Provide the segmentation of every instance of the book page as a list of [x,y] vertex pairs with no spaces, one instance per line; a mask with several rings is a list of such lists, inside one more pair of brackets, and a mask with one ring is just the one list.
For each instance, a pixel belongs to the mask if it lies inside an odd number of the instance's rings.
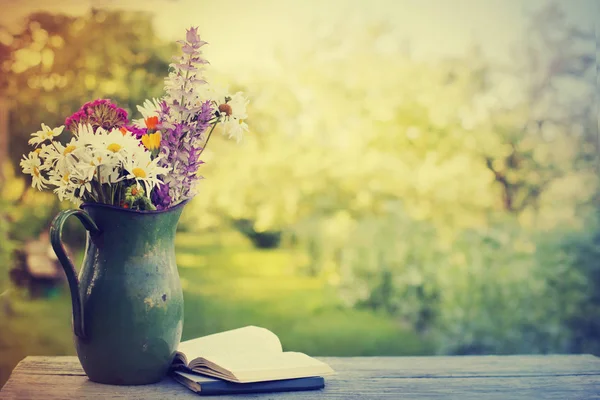
[[335,372],[328,365],[303,353],[292,352],[278,353],[273,352],[256,354],[254,357],[240,357],[225,355],[217,355],[211,356],[208,360],[222,368],[231,372],[235,377],[237,382],[250,382],[297,378],[304,377],[328,375]]
[[239,357],[245,359],[253,358],[251,354],[258,354],[281,353],[282,349],[281,343],[276,335],[267,329],[254,326],[248,326],[242,328],[236,329],[182,342],[178,347],[178,351],[186,355],[188,363],[199,357],[210,359],[214,356],[226,356],[229,358]]

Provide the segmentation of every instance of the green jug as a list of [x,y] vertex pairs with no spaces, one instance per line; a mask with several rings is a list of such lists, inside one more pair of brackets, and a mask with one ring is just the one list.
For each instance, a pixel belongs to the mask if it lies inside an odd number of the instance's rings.
[[[174,243],[176,228],[185,203],[163,211],[136,211],[103,204],[84,203],[79,210],[66,210],[57,215],[50,228],[51,244],[66,273],[72,299],[74,339],[78,356],[83,368],[90,380],[101,383],[123,385],[149,384],[159,381],[166,375],[174,357],[181,338],[183,323],[183,296],[175,258]],[[61,241],[62,225],[71,215],[79,219],[87,231],[86,248],[82,267],[78,278],[74,267],[67,255]]]

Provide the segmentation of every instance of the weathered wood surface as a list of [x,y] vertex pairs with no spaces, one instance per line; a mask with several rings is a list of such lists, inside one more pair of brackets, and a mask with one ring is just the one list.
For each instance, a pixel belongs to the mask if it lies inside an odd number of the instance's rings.
[[[225,396],[219,396],[218,399],[315,399],[550,399],[570,400],[600,399],[600,358],[589,355],[550,356],[490,356],[468,357],[393,357],[319,358],[329,364],[337,371],[337,375],[326,378],[326,388],[321,391]],[[197,395],[168,378],[159,384],[129,387],[103,385],[94,383],[87,379],[76,357],[26,357],[14,370],[9,380],[0,392],[0,399],[124,399],[198,399]]]

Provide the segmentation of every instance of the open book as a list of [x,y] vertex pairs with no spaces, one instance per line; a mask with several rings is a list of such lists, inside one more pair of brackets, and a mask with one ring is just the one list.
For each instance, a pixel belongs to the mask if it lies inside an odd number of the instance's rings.
[[246,327],[215,334],[187,341],[180,343],[173,365],[174,370],[186,370],[238,383],[258,382],[318,376],[329,375],[335,372],[326,364],[302,353],[292,352],[283,352],[281,343],[276,335],[267,329],[253,326]]

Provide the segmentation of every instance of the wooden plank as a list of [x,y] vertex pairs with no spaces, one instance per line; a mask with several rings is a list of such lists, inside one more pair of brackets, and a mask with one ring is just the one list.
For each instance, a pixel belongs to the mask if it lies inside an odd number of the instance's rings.
[[[600,375],[600,358],[589,355],[532,355],[530,356],[459,356],[437,357],[317,357],[330,365],[337,371],[343,371],[351,376],[362,377],[380,377],[382,372],[389,377],[419,378],[428,377],[474,377],[560,375]],[[28,357],[19,363],[13,373],[65,375],[85,375],[77,358],[73,356],[64,357]]]
[[600,375],[600,358],[589,355],[533,355],[519,356],[454,356],[432,357],[363,357],[333,358],[321,357],[320,359],[328,363],[336,370],[346,370],[350,373],[359,376],[379,376],[383,370],[390,376],[395,377],[417,378],[432,377],[499,377],[522,376],[567,375]]
[[[286,393],[240,396],[222,396],[218,399],[260,398],[265,399],[313,399],[317,397],[327,399],[466,399],[576,399],[600,399],[600,359],[587,355],[569,355],[565,356],[494,356],[472,357],[373,357],[343,358],[321,357],[339,373],[335,376],[327,377],[325,390],[321,392]],[[178,399],[197,398],[195,394],[168,378],[156,385],[126,387],[96,384],[87,379],[76,357],[27,357],[17,367],[0,393],[0,399],[30,399],[42,397],[49,400],[74,398],[149,399],[173,398]]]
[[[384,377],[358,380],[349,378],[343,374],[326,379],[326,388],[321,391],[225,396],[219,396],[219,400],[262,399],[298,400],[321,399],[459,399],[463,400],[488,399],[555,399],[560,400],[599,399],[600,378],[594,375],[572,376],[505,377],[485,378],[398,378]],[[112,386],[93,383],[83,376],[65,375],[59,377],[50,375],[36,375],[34,380],[31,376],[20,374],[12,376],[0,393],[0,398],[4,400],[20,400],[44,398],[46,400],[71,399],[191,399],[198,399],[197,395],[169,378],[158,384],[139,386]]]

